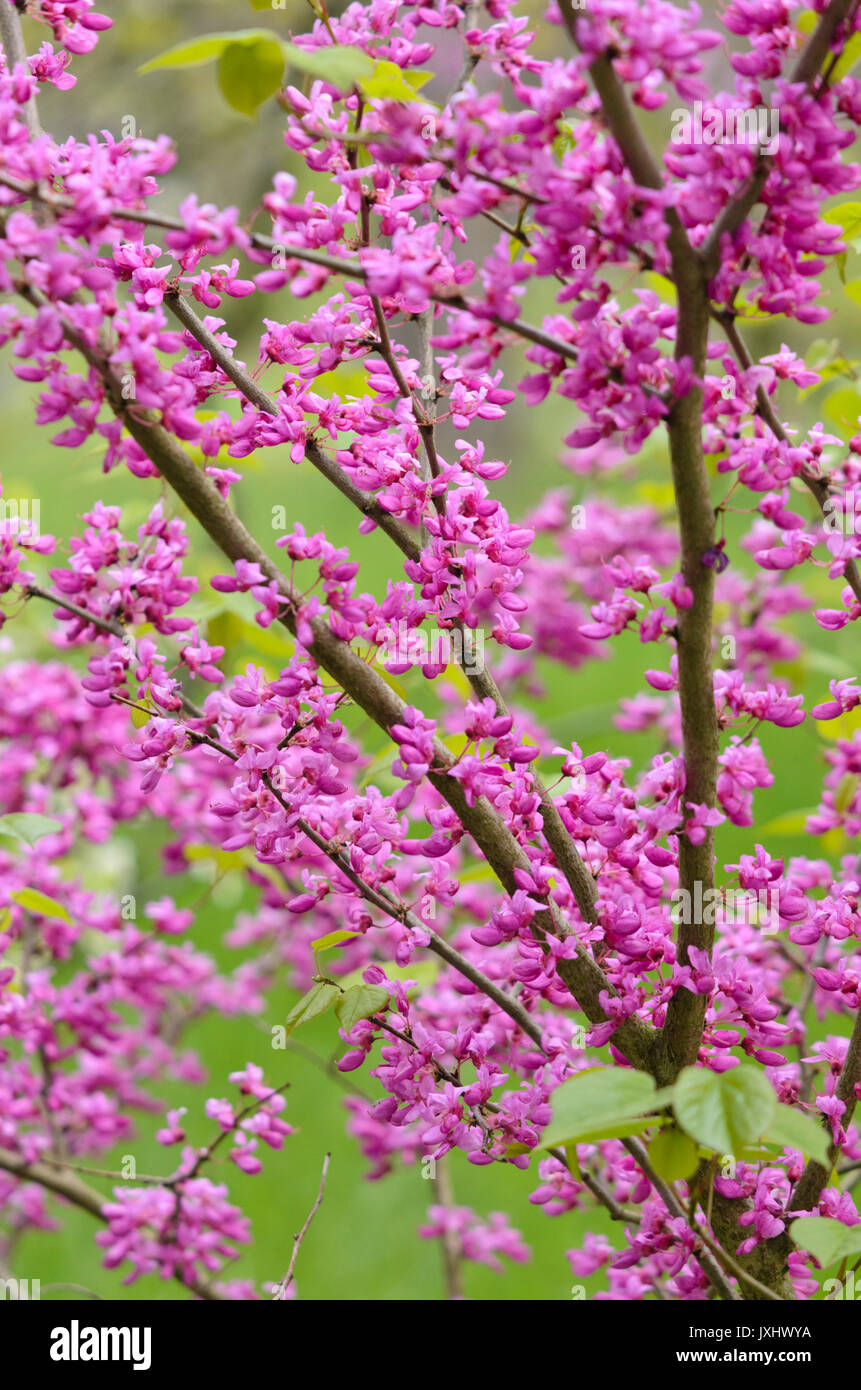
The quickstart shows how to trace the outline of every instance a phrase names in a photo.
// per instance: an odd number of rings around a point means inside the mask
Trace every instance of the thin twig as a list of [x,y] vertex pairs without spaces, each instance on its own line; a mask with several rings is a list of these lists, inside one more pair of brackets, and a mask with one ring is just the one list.
[[282,1301],[286,1300],[287,1291],[293,1279],[296,1264],[302,1243],[315,1216],[322,1202],[325,1184],[331,1156],[327,1153],[324,1158],[318,1193],[305,1221],[300,1231],[295,1235],[291,1258],[286,1274],[273,1295],[273,1301]]

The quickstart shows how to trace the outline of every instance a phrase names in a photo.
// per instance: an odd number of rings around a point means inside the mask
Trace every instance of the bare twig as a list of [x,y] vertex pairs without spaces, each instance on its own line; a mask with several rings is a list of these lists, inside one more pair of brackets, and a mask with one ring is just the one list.
[[318,1193],[306,1219],[300,1231],[295,1235],[292,1253],[287,1272],[273,1295],[273,1301],[284,1301],[293,1278],[296,1264],[302,1243],[315,1216],[322,1202],[331,1155],[327,1153],[324,1158]]

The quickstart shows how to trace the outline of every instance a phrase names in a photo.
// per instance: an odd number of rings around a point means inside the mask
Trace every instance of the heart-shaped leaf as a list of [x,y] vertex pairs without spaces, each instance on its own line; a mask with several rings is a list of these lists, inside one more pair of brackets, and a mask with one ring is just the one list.
[[303,49],[292,43],[284,42],[283,47],[287,58],[292,66],[306,72],[343,92],[348,92],[361,80],[371,77],[375,69],[374,60],[360,48],[344,45],[328,45],[311,50]]
[[218,79],[220,90],[230,106],[244,115],[253,116],[260,105],[279,90],[283,83],[285,60],[281,42],[269,37],[250,42],[231,43],[225,47],[218,60]]
[[826,1133],[820,1124],[804,1113],[787,1105],[779,1104],[766,1133],[761,1136],[764,1142],[780,1145],[787,1148],[798,1150],[807,1158],[812,1158],[827,1168],[829,1143]]
[[720,1154],[735,1154],[744,1147],[751,1144],[767,1131],[773,1120],[777,1109],[777,1100],[773,1089],[765,1076],[751,1066],[743,1065],[719,1074],[706,1068],[689,1067],[683,1070],[673,1089],[673,1108],[679,1125],[691,1136]]
[[11,892],[10,896],[13,901],[26,910],[49,919],[60,919],[72,926],[72,920],[64,906],[53,898],[33,888],[26,888]]
[[656,1173],[669,1182],[686,1179],[695,1172],[699,1161],[697,1144],[686,1134],[674,1127],[659,1131],[652,1140],[648,1149],[649,1160]]
[[12,838],[33,846],[39,838],[63,829],[62,822],[36,813],[8,813],[0,818],[0,835]]
[[294,1029],[327,1011],[341,995],[338,987],[330,982],[317,982],[297,1003],[287,1016],[285,1023],[285,1038],[289,1036]]
[[824,1269],[835,1262],[861,1253],[861,1225],[849,1227],[834,1219],[814,1216],[798,1218],[790,1225],[790,1234],[795,1243],[812,1254]]
[[371,1017],[385,1007],[389,998],[389,992],[383,986],[362,984],[351,987],[341,994],[336,1007],[336,1014],[343,1029],[348,1033],[359,1020]]
[[653,1122],[642,1117],[662,1102],[653,1079],[645,1073],[623,1068],[602,1067],[582,1072],[562,1084],[553,1095],[551,1121],[541,1138],[541,1147],[545,1148],[574,1142],[591,1142],[610,1137],[622,1137],[639,1132]]
[[202,65],[219,57],[230,43],[253,43],[262,39],[280,41],[269,30],[242,30],[210,33],[177,45],[148,61],[138,69],[143,74],[165,68],[178,68]]

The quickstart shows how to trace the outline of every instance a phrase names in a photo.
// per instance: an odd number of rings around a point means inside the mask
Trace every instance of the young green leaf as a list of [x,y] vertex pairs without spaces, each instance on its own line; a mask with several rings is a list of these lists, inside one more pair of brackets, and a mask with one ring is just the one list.
[[378,60],[370,74],[360,79],[360,83],[364,97],[392,100],[403,102],[412,102],[424,99],[418,93],[418,89],[425,85],[434,75],[431,71],[405,70],[390,61]]
[[337,986],[329,982],[322,981],[315,983],[312,987],[297,1003],[289,1013],[285,1022],[285,1037],[289,1037],[294,1029],[327,1011],[340,996],[341,992]]
[[[660,1103],[653,1079],[644,1072],[608,1067],[602,1067],[582,1072],[563,1083],[553,1095],[551,1120],[541,1137],[541,1147],[546,1148],[573,1142],[595,1142],[598,1138],[622,1137],[639,1132],[655,1121],[641,1118]],[[609,1131],[622,1130],[617,1134]]]
[[361,933],[344,929],[339,929],[321,937],[311,942],[312,949],[319,952],[342,944],[359,936]]
[[244,115],[253,116],[260,105],[279,90],[283,83],[285,58],[280,40],[267,37],[251,42],[232,43],[225,47],[218,60],[218,79],[220,90],[231,107]]
[[62,822],[36,813],[17,812],[0,816],[0,836],[12,838],[33,846],[39,838],[63,829]]
[[243,30],[211,33],[177,45],[148,61],[137,70],[143,74],[165,68],[179,68],[197,66],[210,62],[219,57],[228,45],[232,43],[254,42],[265,39],[281,42],[269,30]]
[[848,1227],[836,1219],[813,1216],[798,1218],[790,1225],[790,1235],[797,1245],[811,1253],[824,1269],[838,1260],[861,1254],[861,1226]]
[[370,1017],[384,1008],[389,998],[389,993],[383,986],[362,984],[352,987],[341,993],[336,1008],[336,1014],[343,1029],[349,1032],[358,1021]]
[[773,1088],[765,1076],[749,1065],[741,1065],[729,1071],[717,1073],[706,1068],[688,1067],[682,1071],[673,1089],[673,1107],[678,1124],[695,1139],[721,1154],[736,1154],[740,1149],[758,1139],[771,1125],[778,1106]]
[[654,1136],[648,1148],[649,1160],[656,1173],[669,1182],[686,1179],[694,1173],[698,1165],[698,1148],[695,1142],[686,1134],[673,1126],[661,1131]]
[[146,727],[155,715],[156,711],[136,707],[132,707],[128,710],[133,727],[139,729]]
[[27,888],[10,892],[11,899],[21,907],[46,918],[62,920],[72,926],[72,920],[64,906],[53,898],[33,888]]
[[362,50],[356,47],[344,45],[330,45],[311,50],[303,49],[292,43],[284,42],[283,48],[288,61],[294,67],[306,72],[343,92],[348,92],[361,80],[371,77],[375,67],[374,60]]
[[761,1137],[765,1143],[777,1144],[787,1148],[799,1150],[805,1158],[812,1158],[827,1168],[829,1144],[827,1135],[821,1125],[808,1115],[787,1105],[779,1104],[767,1130]]

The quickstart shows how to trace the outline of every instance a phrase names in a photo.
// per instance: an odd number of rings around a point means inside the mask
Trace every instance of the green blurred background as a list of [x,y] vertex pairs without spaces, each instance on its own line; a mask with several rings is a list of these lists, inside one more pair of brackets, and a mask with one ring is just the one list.
[[[226,1161],[210,1168],[254,1221],[254,1242],[229,1271],[231,1277],[278,1281],[287,1267],[292,1241],[315,1196],[324,1152],[333,1154],[324,1203],[302,1248],[296,1276],[301,1299],[425,1300],[444,1296],[439,1249],[414,1235],[435,1197],[418,1167],[401,1168],[380,1182],[369,1182],[355,1142],[345,1134],[344,1089],[354,1083],[371,1094],[374,1085],[364,1070],[343,1079],[325,1075],[336,1040],[330,1018],[303,1028],[294,1051],[272,1053],[269,1027],[282,1020],[294,997],[286,989],[273,999],[265,1020],[209,1019],[192,1027],[184,1041],[199,1052],[213,1082],[202,1094],[228,1094],[226,1074],[249,1061],[259,1062],[274,1085],[290,1080],[286,1117],[298,1131],[279,1154],[266,1153],[263,1175],[247,1178]],[[138,65],[182,39],[213,30],[265,25],[287,33],[310,28],[311,12],[301,0],[291,0],[288,10],[254,14],[249,0],[185,0],[181,7],[160,1],[105,0],[101,7],[116,20],[93,54],[74,61],[80,85],[70,93],[45,92],[41,119],[57,138],[107,129],[118,139],[132,117],[139,135],[170,134],[178,148],[178,166],[164,181],[163,206],[175,207],[187,191],[250,214],[278,168],[288,168],[324,199],[328,192],[282,144],[283,113],[271,102],[251,121],[229,110],[217,89],[214,67],[139,76]],[[68,454],[49,445],[49,432],[32,424],[38,388],[12,380],[7,357],[0,376],[5,494],[40,498],[42,528],[66,542],[79,516],[96,498],[123,506],[127,530],[149,511],[160,489],[118,470],[103,476],[99,444]],[[482,1215],[505,1209],[533,1251],[529,1265],[508,1266],[504,1274],[468,1265],[465,1288],[471,1298],[566,1300],[573,1282],[564,1255],[590,1231],[603,1231],[620,1247],[625,1239],[601,1211],[550,1219],[527,1201],[536,1174],[501,1166],[473,1168],[457,1153],[450,1160],[456,1198]],[[575,672],[542,662],[547,694],[540,707],[542,719],[562,743],[575,738],[589,751],[606,748],[641,769],[658,749],[654,735],[621,735],[611,724],[619,699],[645,689],[641,671],[661,658],[628,634],[612,643],[612,659]],[[361,587],[380,592],[392,570],[388,542],[357,535],[355,515],[306,463],[295,467],[282,449],[243,464],[247,479],[236,494],[244,519],[266,543],[273,505],[350,550],[362,563]],[[533,507],[548,487],[571,486],[571,502],[580,500],[585,486],[559,465],[563,437],[573,427],[572,407],[553,396],[536,415],[517,401],[504,422],[484,428],[489,456],[509,459],[513,465],[499,492],[514,515]],[[41,1278],[44,1298],[78,1298],[79,1293],[49,1286],[69,1282],[111,1298],[182,1298],[179,1286],[149,1278],[124,1290],[119,1273],[102,1270],[91,1219],[72,1210],[59,1233],[27,1236],[16,1255],[14,1274]],[[108,851],[84,855],[75,866],[89,887],[124,892],[131,879],[140,902],[170,891],[182,906],[196,901],[203,885],[196,877],[164,879],[159,866],[165,827],[145,821],[126,828]],[[769,726],[759,733],[775,774],[775,785],[756,795],[757,825],[818,802],[824,744],[810,722],[788,733]],[[787,623],[807,641],[807,656],[785,673],[810,704],[824,697],[828,678],[856,673],[856,633],[825,634],[807,619]],[[781,320],[749,326],[753,355],[776,351],[783,340],[802,353],[814,339],[836,340],[851,359],[858,311],[830,269],[824,279],[835,318],[815,331]],[[601,492],[623,505],[649,500],[672,514],[665,443],[655,436],[641,456],[601,483]],[[232,970],[239,958],[220,943],[237,912],[254,904],[230,879],[215,890],[193,929],[195,942]],[[782,388],[781,407],[800,427],[822,418],[831,429],[852,406],[853,381],[840,377],[802,399],[794,388]],[[1,659],[50,655],[50,617],[33,605],[0,635]],[[134,1152],[140,1172],[164,1171],[168,1155],[149,1136],[156,1126],[145,1120],[135,1141],[98,1161],[96,1166],[118,1167],[122,1152]],[[224,302],[223,310],[246,362],[255,362],[257,299]],[[720,865],[753,850],[754,833],[724,826],[717,835]],[[193,522],[193,570],[204,579],[225,567]],[[823,854],[823,845],[775,830],[764,838],[773,852]],[[519,5],[541,30],[541,53],[561,51],[561,34],[545,25],[541,0]],[[447,91],[460,60],[454,36],[442,35],[448,44],[431,97]],[[305,317],[314,301],[294,303],[283,293],[264,305],[267,317]],[[192,1143],[211,1140],[213,1126],[198,1114],[196,1096],[186,1119]],[[656,147],[667,139],[671,102],[646,120]],[[835,586],[820,570],[811,576],[818,602],[836,607]],[[520,353],[511,349],[503,360],[511,381],[526,373]],[[189,1088],[167,1083],[160,1089],[167,1103],[186,1103]],[[553,303],[549,288],[529,301],[533,321]],[[254,654],[241,643],[230,655],[235,670]],[[845,847],[837,838],[828,844],[833,863]],[[600,1274],[586,1283],[590,1294],[606,1286]],[[729,529],[732,562],[745,564]],[[31,50],[42,38],[31,24],[27,34]],[[623,303],[632,288],[624,276],[618,284]],[[725,493],[728,481],[715,479],[715,499]],[[823,346],[815,356],[835,357],[838,349]],[[850,252],[847,279],[859,273]],[[483,86],[495,80],[479,70]]]

